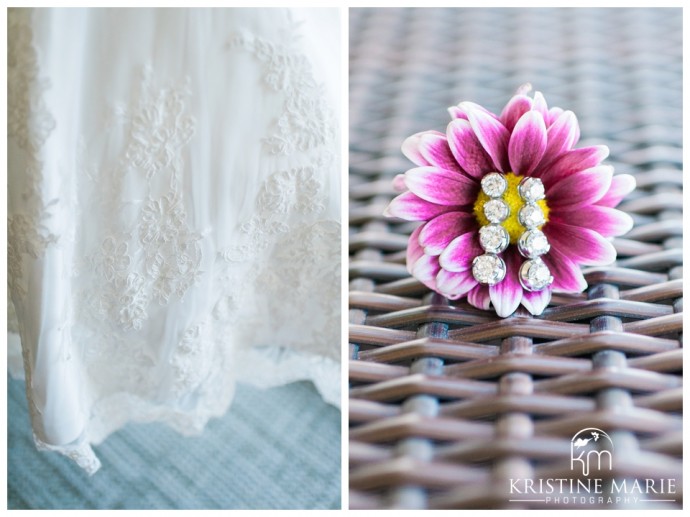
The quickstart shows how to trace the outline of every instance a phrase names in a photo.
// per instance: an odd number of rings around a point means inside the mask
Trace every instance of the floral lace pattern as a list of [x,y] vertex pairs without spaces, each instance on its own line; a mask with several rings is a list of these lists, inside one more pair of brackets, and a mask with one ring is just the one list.
[[205,323],[196,323],[184,331],[180,340],[170,361],[174,378],[173,391],[177,396],[182,396],[193,392],[203,381],[209,373],[213,356],[208,349],[212,346],[205,334]]
[[259,212],[264,213],[285,214],[293,211],[303,214],[323,212],[323,199],[319,196],[322,185],[317,181],[314,167],[300,167],[272,174],[262,185],[257,202]]
[[[271,313],[275,316],[268,324],[277,332],[289,322],[301,322],[304,328],[314,327],[313,315],[321,313],[325,316],[315,320],[322,324],[313,330],[312,340],[295,344],[293,348],[310,350],[317,343],[321,344],[320,351],[335,361],[339,359],[339,349],[340,334],[338,322],[339,317],[340,279],[340,242],[341,224],[335,221],[322,220],[314,223],[301,225],[278,241],[271,261],[272,267],[263,269],[257,280],[257,284],[266,295]],[[300,304],[284,304],[283,297],[284,292],[290,292],[293,297],[304,302]]]
[[[95,297],[92,292],[87,295],[87,310],[100,319],[116,322],[123,331],[140,330],[149,316],[149,306],[154,300],[165,307],[174,295],[180,299],[199,280],[202,255],[199,243],[202,235],[190,229],[179,183],[183,172],[182,151],[195,133],[195,119],[186,112],[185,98],[191,95],[188,80],[178,87],[156,88],[151,67],[144,68],[140,99],[133,111],[120,106],[115,109],[121,123],[129,129],[129,137],[117,176],[124,177],[130,170],[145,177],[148,197],[141,203],[135,224],[124,232],[107,237],[91,257],[91,263],[101,287]],[[166,192],[159,194],[154,193],[153,178],[162,175],[168,178],[170,187]],[[143,251],[143,253],[130,253],[130,249]]]
[[[315,81],[310,63],[306,56],[296,50],[296,39],[280,45],[242,31],[231,39],[231,45],[243,48],[251,53],[262,63],[264,72],[263,81],[272,91],[284,93],[283,110],[276,122],[272,134],[263,140],[266,147],[273,154],[289,155],[297,151],[309,151],[333,142],[334,138],[334,115],[325,99],[322,86]],[[291,34],[299,34],[295,27]]]
[[15,9],[8,10],[8,43],[8,137],[14,140],[20,148],[30,153],[35,153],[41,148],[56,125],[55,120],[48,110],[42,95],[50,86],[50,82],[39,74],[39,56],[33,41],[33,32],[31,26],[31,9]]
[[128,243],[123,241],[117,242],[115,238],[111,236],[104,240],[100,250],[96,254],[97,258],[94,262],[94,267],[97,273],[109,282],[113,282],[117,278],[121,277],[125,275],[131,263],[131,258],[128,253]]
[[39,259],[49,245],[57,242],[58,237],[47,230],[43,223],[50,216],[49,209],[54,202],[45,203],[41,195],[42,170],[41,151],[47,139],[56,126],[55,120],[49,111],[43,98],[44,92],[50,88],[50,81],[41,76],[39,69],[39,56],[34,41],[31,25],[31,9],[8,9],[8,139],[23,151],[24,164],[22,172],[24,189],[22,211],[11,210],[8,214],[8,291],[20,299],[26,296],[23,274],[25,258]]
[[255,202],[255,214],[241,226],[240,231],[245,240],[223,251],[222,257],[229,262],[241,262],[249,260],[265,249],[277,236],[288,233],[291,229],[290,225],[285,223],[285,214],[317,215],[323,212],[325,199],[322,184],[316,179],[315,168],[308,166],[273,173],[262,184]]
[[[269,327],[276,333],[289,324],[299,322],[305,334],[297,343],[286,343],[292,350],[310,352],[339,361],[340,237],[340,222],[324,217],[328,196],[323,180],[324,172],[332,171],[336,147],[334,114],[328,106],[321,86],[315,81],[309,59],[298,51],[296,37],[282,43],[269,41],[241,31],[231,39],[231,47],[246,50],[262,64],[262,81],[267,89],[283,99],[282,109],[268,136],[263,139],[264,148],[270,155],[299,156],[302,165],[273,172],[263,182],[256,197],[254,214],[240,226],[240,241],[220,251],[220,256],[229,263],[243,263],[266,264],[252,269],[255,289],[259,289],[270,313],[270,322],[248,320],[246,328]],[[289,292],[300,304],[284,304],[284,296]]]
[[153,296],[164,306],[173,294],[181,298],[190,287],[195,284],[200,273],[201,252],[197,242],[201,239],[201,235],[190,230],[186,224],[186,213],[179,197],[175,192],[171,192],[157,200],[149,199],[143,208],[139,229],[139,239],[146,256],[145,269],[153,285]]
[[[8,217],[8,291],[20,297],[26,296],[26,289],[23,282],[23,262],[25,256],[35,259],[39,259],[50,244],[57,242],[57,236],[47,232],[43,226],[37,222],[37,218],[26,214],[18,214]],[[44,214],[39,214],[38,218],[46,217]]]
[[[132,167],[145,173],[147,179],[170,167],[177,171],[181,168],[179,150],[189,142],[195,131],[195,119],[185,114],[184,96],[190,93],[188,83],[181,89],[163,89],[155,93],[149,94],[138,111],[132,118],[132,126],[130,143],[125,154],[127,160]],[[146,67],[144,83],[149,85],[152,81],[152,68]],[[144,89],[145,95],[148,90]]]

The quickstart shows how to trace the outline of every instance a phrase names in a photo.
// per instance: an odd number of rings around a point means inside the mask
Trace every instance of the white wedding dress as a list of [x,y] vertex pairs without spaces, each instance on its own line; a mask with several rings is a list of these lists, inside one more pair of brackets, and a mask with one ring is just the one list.
[[91,448],[129,421],[163,421],[185,434],[200,433],[209,418],[226,413],[237,381],[268,387],[306,378],[313,381],[327,402],[340,404],[340,294],[339,23],[337,10],[225,9],[9,9],[8,18],[8,322],[10,371],[24,370],[34,436],[39,447],[62,452],[93,473],[100,465]]

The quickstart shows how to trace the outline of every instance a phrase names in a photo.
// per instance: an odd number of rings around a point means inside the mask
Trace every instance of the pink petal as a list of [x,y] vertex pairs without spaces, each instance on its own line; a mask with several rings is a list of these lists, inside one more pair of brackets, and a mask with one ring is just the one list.
[[556,292],[573,293],[578,293],[584,291],[587,287],[586,281],[579,266],[572,261],[565,255],[556,248],[552,247],[548,254],[544,255],[542,258],[549,268],[554,279],[551,289]]
[[465,111],[460,109],[458,106],[452,106],[448,108],[448,111],[451,117],[451,119],[462,119],[467,120],[467,115]]
[[608,156],[609,152],[608,147],[601,145],[575,149],[565,152],[551,164],[545,167],[539,166],[533,175],[540,177],[547,187],[558,182],[572,174],[598,165]]
[[581,171],[573,174],[555,184],[550,188],[547,187],[547,203],[551,206],[571,210],[595,203],[604,196],[610,187],[613,174],[613,167],[605,165],[600,166]]
[[488,286],[479,284],[469,291],[467,298],[468,302],[473,306],[479,309],[488,310],[490,307],[491,298],[490,300],[489,290]]
[[484,253],[483,249],[479,246],[478,233],[473,231],[466,233],[455,238],[440,255],[439,262],[444,269],[451,272],[457,272],[469,270],[475,257]]
[[548,116],[548,107],[545,99],[542,93],[536,90],[534,97],[533,104],[533,110],[539,112],[544,120],[546,120]]
[[419,242],[419,236],[425,225],[421,225],[415,229],[409,237],[406,255],[406,264],[408,272],[412,273],[414,264],[424,255],[424,250]]
[[426,255],[422,255],[414,264],[412,268],[412,275],[432,290],[437,290],[436,283],[436,277],[441,269],[438,261],[438,257]]
[[394,178],[392,182],[393,189],[397,192],[403,192],[407,190],[407,188],[405,185],[404,178],[404,174],[397,174]]
[[436,285],[439,292],[450,299],[457,299],[465,295],[471,289],[477,285],[477,282],[470,271],[458,272],[451,272],[441,269],[436,278]]
[[456,161],[465,172],[475,178],[481,178],[485,173],[493,170],[494,168],[492,161],[480,143],[469,122],[463,119],[458,119],[450,122],[447,128],[448,141],[450,149]]
[[545,167],[552,163],[559,156],[572,148],[578,140],[580,135],[579,126],[574,113],[570,111],[566,111],[547,129],[547,146],[542,161]]
[[453,211],[457,211],[462,207],[458,206],[448,206],[431,203],[422,199],[411,192],[406,192],[393,199],[384,211],[384,215],[388,217],[395,217],[410,221],[426,221],[444,213]]
[[591,229],[605,237],[619,236],[628,232],[633,226],[633,219],[627,214],[619,210],[603,206],[593,205],[588,206],[584,209],[572,210],[553,210],[549,216],[550,220],[554,222],[558,222]]
[[512,314],[520,304],[523,294],[523,289],[518,279],[518,273],[522,260],[514,246],[510,248],[501,255],[506,264],[506,275],[503,281],[495,285],[489,287],[489,291],[490,297],[496,312],[501,317],[506,317]]
[[[473,110],[481,112],[495,119],[498,119],[495,114],[479,104],[472,102],[468,101],[464,101],[453,107],[451,115],[456,114],[455,118],[469,119],[469,112]],[[451,108],[449,108],[449,112],[451,112]]]
[[545,119],[546,124],[547,122],[547,127],[550,127],[558,118],[564,111],[562,108],[558,107],[553,107],[548,110],[548,114],[546,118]]
[[610,265],[616,258],[616,252],[611,242],[593,230],[556,222],[549,221],[543,229],[552,248],[549,254],[555,249],[565,255],[575,263],[587,265]]
[[539,291],[530,292],[524,291],[521,303],[532,315],[538,316],[541,315],[551,299],[551,288],[549,287]]
[[449,143],[445,135],[435,133],[426,133],[421,136],[419,149],[423,157],[432,165],[442,169],[459,173],[463,173],[449,146]]
[[477,109],[474,104],[462,102],[459,106],[462,109],[466,109],[468,119],[479,141],[490,157],[496,170],[500,172],[507,172],[509,167],[508,154],[507,150],[510,134],[500,121],[484,109]]
[[531,91],[532,87],[531,83],[527,82],[528,83],[524,83],[517,88],[516,91],[515,95],[525,95]]
[[442,135],[442,133],[435,131],[426,131],[417,133],[405,139],[401,148],[403,154],[414,163],[419,166],[427,166],[432,165],[422,154],[420,149],[422,137],[428,134]]
[[513,96],[503,110],[500,116],[500,120],[507,129],[512,132],[517,122],[521,116],[532,108],[532,99],[525,95],[518,94]]
[[409,170],[405,174],[405,184],[415,194],[421,198],[433,203],[441,205],[465,205],[475,202],[479,186],[466,176],[434,167],[421,167]]
[[613,177],[610,188],[606,194],[597,202],[597,205],[609,207],[616,207],[622,199],[635,189],[636,181],[633,176],[626,174],[621,174]]
[[473,214],[465,212],[450,212],[441,215],[431,220],[425,225],[423,230],[420,235],[419,240],[426,253],[430,255],[440,255],[453,239],[463,234],[477,229],[477,223]]
[[535,111],[529,111],[523,115],[517,123],[510,137],[508,151],[511,170],[518,175],[530,175],[540,161],[545,152],[547,141],[547,133],[542,115]]

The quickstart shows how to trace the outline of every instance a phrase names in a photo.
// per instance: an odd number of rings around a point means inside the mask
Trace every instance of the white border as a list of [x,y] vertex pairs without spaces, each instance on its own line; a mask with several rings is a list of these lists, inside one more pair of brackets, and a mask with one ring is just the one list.
[[[554,2],[538,1],[515,3],[504,1],[486,0],[481,2],[451,1],[432,1],[425,3],[404,0],[390,1],[335,0],[307,1],[294,0],[285,2],[260,0],[248,1],[224,1],[212,2],[207,0],[195,2],[146,1],[146,7],[334,7],[340,8],[341,26],[341,214],[342,219],[341,258],[342,287],[341,300],[342,316],[341,320],[342,360],[341,388],[342,414],[341,424],[342,440],[341,446],[342,508],[348,508],[348,426],[347,422],[348,376],[349,355],[348,350],[348,265],[349,261],[348,238],[348,177],[349,95],[348,80],[349,58],[349,8],[380,7],[640,7],[683,7],[682,1],[635,2],[581,0],[577,2]],[[113,2],[79,0],[59,3],[64,7],[97,7],[114,6]],[[2,9],[0,24],[3,28],[2,47],[3,70],[6,74],[6,9]],[[56,2],[22,2],[14,1],[4,5],[24,7],[57,7]],[[255,511],[237,510],[232,515],[274,515],[275,511],[263,510]],[[7,444],[7,412],[3,410],[0,434]],[[142,3],[134,0],[117,1],[117,7],[143,7]],[[685,493],[690,486],[689,470],[686,460],[683,467]],[[0,447],[4,475],[7,475],[7,453],[5,447]],[[685,40],[686,29],[684,32],[684,51],[683,64],[684,70],[688,69],[688,46]],[[6,295],[0,298],[0,317],[6,320]],[[0,257],[2,265],[3,285],[6,290],[6,253]],[[1,187],[3,194],[0,203],[6,217],[6,180]],[[2,139],[0,158],[7,164],[6,139]],[[7,483],[0,485],[0,496],[4,501],[5,509],[7,502]],[[2,224],[0,231],[0,238],[6,249],[6,225]],[[4,126],[6,129],[7,107],[4,101],[1,111]],[[683,151],[684,163],[690,163],[690,152],[686,145]],[[683,98],[688,100],[690,92],[686,80],[683,86]],[[690,206],[690,194],[683,192],[683,206]],[[332,513],[334,511],[318,510],[309,513],[316,516]],[[683,128],[688,127],[688,112],[683,110]],[[690,215],[685,209],[682,222],[686,228]],[[607,510],[592,510],[591,515],[606,515]],[[6,383],[1,388],[3,401],[7,401]],[[304,515],[302,510],[280,512],[285,514]],[[688,27],[689,17],[683,8],[684,27]],[[391,514],[392,511],[374,511],[362,514]],[[424,511],[410,511],[404,515],[425,515]],[[186,515],[196,515],[198,510],[180,511]],[[6,97],[6,80],[3,80],[0,88]],[[462,510],[463,515],[482,512]],[[3,363],[6,369],[6,354],[1,354]],[[101,510],[99,516],[102,512],[120,515],[110,510]],[[683,389],[684,399],[688,394],[687,386]],[[504,511],[500,513],[516,514],[518,511]],[[688,285],[686,279],[683,286],[685,292]],[[72,511],[57,512],[72,515]],[[685,316],[683,320],[684,326],[688,323]],[[669,513],[681,513],[680,509]],[[688,249],[684,246],[684,257]]]

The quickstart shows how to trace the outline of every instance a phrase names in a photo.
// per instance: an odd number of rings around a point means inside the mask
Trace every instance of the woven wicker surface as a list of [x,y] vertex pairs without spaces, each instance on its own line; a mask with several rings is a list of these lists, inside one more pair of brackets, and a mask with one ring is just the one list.
[[[530,507],[678,508],[682,503],[682,306],[681,11],[677,9],[614,10],[470,9],[350,9],[350,387],[350,508],[485,508]],[[544,315],[536,319],[523,310],[504,320],[433,293],[407,274],[404,261],[407,239],[416,224],[385,219],[381,213],[394,194],[390,179],[413,166],[399,152],[404,137],[428,129],[444,130],[448,120],[445,108],[467,99],[499,112],[520,83],[531,82],[551,104],[575,111],[583,133],[579,146],[606,143],[612,151],[607,163],[636,177],[638,188],[619,207],[634,216],[635,228],[614,242],[619,258],[614,265],[584,270],[589,289],[578,295],[555,295]],[[605,493],[613,479],[675,478],[678,491],[665,502],[603,501],[509,502],[509,479],[578,477],[570,468],[571,437],[585,426],[607,430],[616,446],[613,471],[601,471]]]

